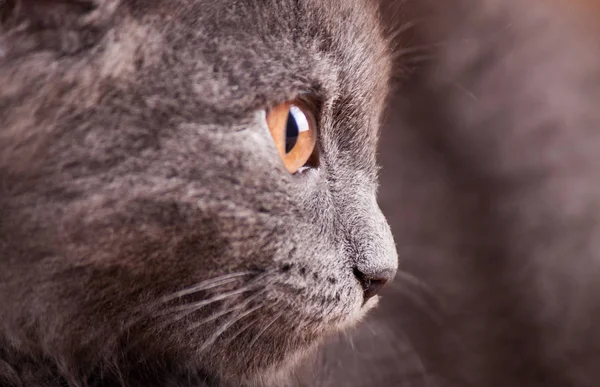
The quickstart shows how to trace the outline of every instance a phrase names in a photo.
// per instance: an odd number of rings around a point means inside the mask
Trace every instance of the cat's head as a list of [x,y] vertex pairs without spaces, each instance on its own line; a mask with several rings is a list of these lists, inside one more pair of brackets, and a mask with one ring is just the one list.
[[[159,374],[177,373],[238,381],[266,375],[288,364],[327,335],[356,322],[377,299],[371,297],[381,284],[393,277],[398,263],[392,236],[376,202],[377,172],[375,150],[379,120],[387,90],[389,61],[372,2],[358,0],[206,1],[22,1],[3,3],[0,48],[0,305],[0,340],[7,353],[34,363],[43,358],[51,371],[79,384],[99,375],[159,383]],[[291,174],[278,151],[277,127],[268,118],[278,111],[287,117],[285,101],[295,101],[318,141],[302,168]]]

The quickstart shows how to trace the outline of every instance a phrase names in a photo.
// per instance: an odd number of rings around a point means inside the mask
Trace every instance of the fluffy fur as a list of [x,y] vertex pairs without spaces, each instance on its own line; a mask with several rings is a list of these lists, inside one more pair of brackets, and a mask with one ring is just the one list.
[[[354,272],[392,276],[397,266],[394,241],[375,200],[377,128],[387,90],[390,61],[372,3],[358,0],[303,1],[179,0],[138,1],[134,0],[1,1],[0,62],[0,334],[0,378],[2,386],[200,386],[252,384],[274,378],[331,333],[353,324],[376,300],[363,304],[362,288]],[[318,106],[320,166],[297,176],[286,173],[264,121],[264,109],[302,94],[310,95]]]

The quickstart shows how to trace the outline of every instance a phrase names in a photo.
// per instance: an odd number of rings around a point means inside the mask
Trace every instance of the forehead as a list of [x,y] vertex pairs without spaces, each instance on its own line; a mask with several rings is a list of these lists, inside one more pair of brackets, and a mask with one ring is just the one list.
[[131,11],[141,16],[143,24],[148,23],[159,30],[172,54],[178,57],[177,63],[192,66],[196,85],[208,85],[200,92],[208,103],[221,104],[226,100],[236,112],[246,104],[252,109],[266,102],[277,102],[299,92],[319,91],[327,98],[342,94],[345,88],[363,99],[374,97],[373,90],[382,90],[387,79],[388,68],[387,51],[379,32],[376,11],[372,2],[360,0],[242,0],[204,0],[200,1],[164,1],[150,9],[141,9],[134,3]]

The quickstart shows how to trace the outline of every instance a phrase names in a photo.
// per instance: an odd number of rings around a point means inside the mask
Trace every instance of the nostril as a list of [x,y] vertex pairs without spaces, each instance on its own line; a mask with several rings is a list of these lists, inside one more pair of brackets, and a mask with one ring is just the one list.
[[388,282],[390,278],[383,273],[379,275],[373,274],[365,274],[355,267],[354,274],[362,286],[363,290],[364,302],[376,295],[383,286]]
[[383,279],[368,279],[366,285],[367,286],[363,285],[364,291],[364,297],[365,301],[371,298],[376,295],[379,291],[387,282],[387,280]]

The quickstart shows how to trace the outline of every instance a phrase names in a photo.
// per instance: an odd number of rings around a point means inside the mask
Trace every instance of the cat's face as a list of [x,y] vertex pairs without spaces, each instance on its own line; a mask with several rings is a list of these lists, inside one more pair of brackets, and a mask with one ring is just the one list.
[[[0,295],[0,338],[9,350],[31,359],[41,358],[68,378],[84,380],[97,373],[109,378],[127,371],[129,377],[158,383],[157,375],[170,372],[236,381],[260,377],[288,364],[328,334],[354,323],[376,300],[364,297],[364,277],[391,279],[398,265],[388,225],[377,207],[375,147],[380,114],[386,93],[389,62],[371,5],[361,1],[141,1],[83,3],[45,2],[36,13],[36,2],[24,1],[10,18],[0,39]],[[295,97],[305,99],[316,121],[318,160],[294,175],[287,172],[268,128],[265,111]]]

